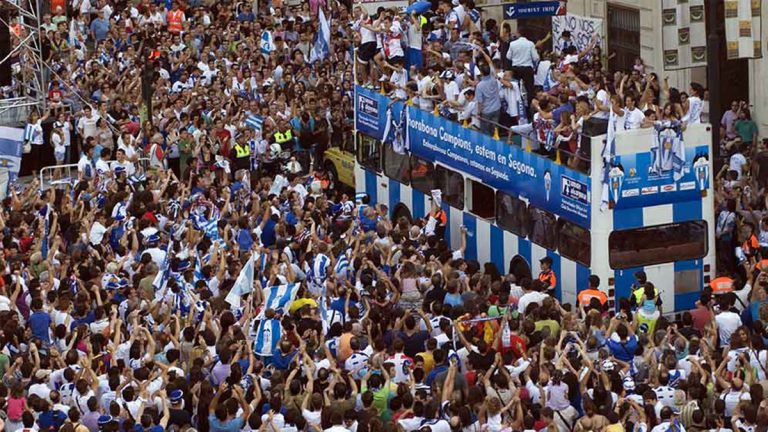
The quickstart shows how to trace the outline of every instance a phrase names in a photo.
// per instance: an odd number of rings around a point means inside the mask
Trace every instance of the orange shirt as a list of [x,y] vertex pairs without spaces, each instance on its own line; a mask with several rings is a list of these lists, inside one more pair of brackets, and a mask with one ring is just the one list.
[[183,29],[182,24],[184,16],[184,12],[180,10],[174,11],[172,10],[167,12],[168,31],[174,33],[180,33]]
[[557,279],[555,273],[550,270],[546,272],[540,272],[539,277],[539,281],[545,283],[548,289],[554,289],[557,283]]
[[713,294],[721,294],[733,291],[733,280],[729,277],[725,276],[721,276],[711,281],[710,284]]
[[339,343],[337,355],[339,361],[343,362],[350,357],[353,351],[350,345],[350,342],[353,336],[351,332],[347,333],[343,333],[339,338]]
[[601,305],[605,305],[608,300],[607,295],[598,289],[589,288],[580,292],[577,297],[578,303],[585,306],[589,304],[592,298],[597,298],[600,302]]

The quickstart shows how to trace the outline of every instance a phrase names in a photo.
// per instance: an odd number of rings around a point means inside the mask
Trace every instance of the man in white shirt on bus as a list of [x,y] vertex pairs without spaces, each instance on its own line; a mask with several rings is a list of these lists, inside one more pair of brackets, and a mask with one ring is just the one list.
[[624,114],[625,122],[625,129],[639,129],[645,117],[643,113],[636,105],[636,98],[632,95],[625,95],[625,102]]

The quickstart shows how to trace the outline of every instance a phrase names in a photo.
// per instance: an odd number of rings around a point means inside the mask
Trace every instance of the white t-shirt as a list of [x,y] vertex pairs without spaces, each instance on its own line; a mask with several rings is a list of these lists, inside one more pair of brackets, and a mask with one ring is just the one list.
[[[595,97],[596,101],[600,101],[600,103],[604,106],[610,107],[610,95],[605,90],[601,89],[597,93]],[[609,111],[598,111],[594,116],[595,118],[604,119],[609,119]]]
[[395,88],[394,94],[396,98],[403,100],[407,98],[407,94],[405,90],[405,87],[407,83],[407,73],[404,69],[397,71],[393,71],[390,78],[390,82]]
[[742,169],[743,165],[747,164],[747,161],[745,157],[742,153],[737,152],[732,155],[729,160],[729,170],[737,171],[738,175],[737,179],[741,179],[742,175]]
[[96,125],[100,117],[97,113],[92,112],[91,117],[82,116],[78,122],[78,129],[82,134],[83,138],[85,139],[89,137],[97,137],[98,133],[98,129]]
[[625,112],[625,122],[624,126],[626,130],[632,129],[636,129],[640,128],[641,124],[645,117],[643,113],[640,109],[636,108],[629,110],[625,108],[624,110]]
[[740,401],[751,401],[751,396],[748,390],[744,388],[740,389],[742,390],[737,391],[730,389],[727,393],[721,394],[720,399],[724,400],[725,406],[725,412],[726,416],[730,417],[733,413],[734,410]]
[[739,315],[733,312],[726,311],[720,313],[715,316],[715,320],[718,328],[719,335],[719,339],[721,346],[729,345],[731,335],[742,323]]
[[528,305],[532,303],[536,303],[540,305],[548,296],[547,294],[535,291],[531,291],[523,295],[518,301],[518,311],[524,314],[526,309]]
[[[460,92],[458,85],[455,81],[451,80],[445,84],[443,88],[445,96],[445,100],[458,101],[458,97]],[[451,110],[451,112],[455,112],[455,110]]]

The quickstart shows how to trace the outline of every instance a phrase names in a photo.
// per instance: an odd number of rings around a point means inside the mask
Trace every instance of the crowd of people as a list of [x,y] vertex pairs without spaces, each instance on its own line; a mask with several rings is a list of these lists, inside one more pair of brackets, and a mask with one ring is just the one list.
[[[554,51],[491,19],[484,21],[471,0],[445,1],[413,13],[382,9],[370,16],[362,6],[312,0],[296,6],[203,1],[51,1],[51,16],[45,16],[45,59],[50,79],[47,113],[33,113],[25,131],[25,164],[51,152],[59,163],[78,161],[77,177],[56,173],[54,184],[11,187],[0,212],[3,254],[0,258],[0,431],[259,431],[402,432],[597,431],[618,432],[767,431],[768,405],[765,401],[768,331],[768,271],[761,248],[768,245],[768,221],[762,218],[768,149],[758,149],[757,131],[743,102],[723,117],[724,151],[734,153],[718,182],[718,242],[725,271],[676,324],[667,318],[658,290],[670,288],[638,271],[630,296],[609,304],[605,282],[593,275],[574,304],[561,304],[553,295],[558,276],[545,256],[537,274],[502,269],[464,256],[464,246],[453,251],[446,242],[443,210],[435,204],[424,220],[390,219],[389,208],[338,188],[322,170],[323,153],[330,144],[350,148],[354,80],[488,133],[505,128],[534,136],[540,153],[567,150],[572,166],[580,163],[578,132],[591,117],[621,128],[649,127],[659,120],[689,124],[707,120],[707,91],[694,82],[686,93],[670,87],[638,61],[630,72],[610,74],[597,38],[579,52],[565,33]],[[324,19],[330,19],[330,43],[323,52]],[[53,122],[51,135],[43,132],[43,122]],[[18,80],[25,74],[23,52]]]

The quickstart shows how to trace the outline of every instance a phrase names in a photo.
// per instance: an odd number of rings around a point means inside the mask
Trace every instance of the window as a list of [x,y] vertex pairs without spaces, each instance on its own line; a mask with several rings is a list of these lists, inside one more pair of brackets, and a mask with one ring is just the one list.
[[494,191],[493,189],[479,182],[468,179],[469,193],[468,200],[468,210],[479,217],[486,219],[491,219],[495,218]]
[[411,169],[410,173],[411,181],[411,186],[415,189],[425,194],[429,194],[435,187],[435,181],[434,166],[432,163],[412,154],[410,159]]
[[462,175],[452,170],[438,165],[435,170],[436,178],[435,186],[442,191],[442,200],[453,207],[463,210],[464,206],[464,180]]
[[358,143],[357,154],[358,162],[363,166],[369,169],[379,172],[381,169],[381,159],[380,155],[381,147],[381,142],[372,137],[358,133]]
[[591,240],[590,231],[562,218],[558,220],[558,238],[559,242],[558,249],[559,253],[564,257],[588,266],[591,266]]
[[495,202],[496,206],[496,220],[498,225],[503,229],[511,232],[520,237],[527,237],[529,224],[528,213],[525,202],[513,196],[497,190]]
[[603,54],[614,53],[617,55],[610,61],[610,71],[620,70],[623,71],[632,70],[634,64],[635,58],[639,57],[641,48],[640,39],[640,12],[636,9],[627,8],[609,4],[607,9],[608,17],[608,35],[607,39],[609,43],[609,50],[602,50]]
[[531,205],[529,206],[530,228],[529,239],[535,243],[549,250],[556,250],[557,244],[557,224],[556,217],[552,214],[546,211],[537,208]]
[[408,184],[410,180],[409,158],[407,154],[400,154],[394,151],[391,145],[384,145],[384,171],[387,176],[404,184]]
[[[552,16],[546,16],[544,17],[535,17],[516,20],[517,25],[525,34],[528,39],[534,42],[545,39],[548,33],[552,31]],[[543,51],[552,51],[552,42],[549,38],[542,46]],[[540,0],[517,0],[517,3],[531,3]]]
[[667,224],[628,230],[614,231],[609,235],[609,262],[612,269],[620,269],[652,265],[677,261],[699,259],[706,255],[708,250],[707,221],[700,220],[678,223]]

